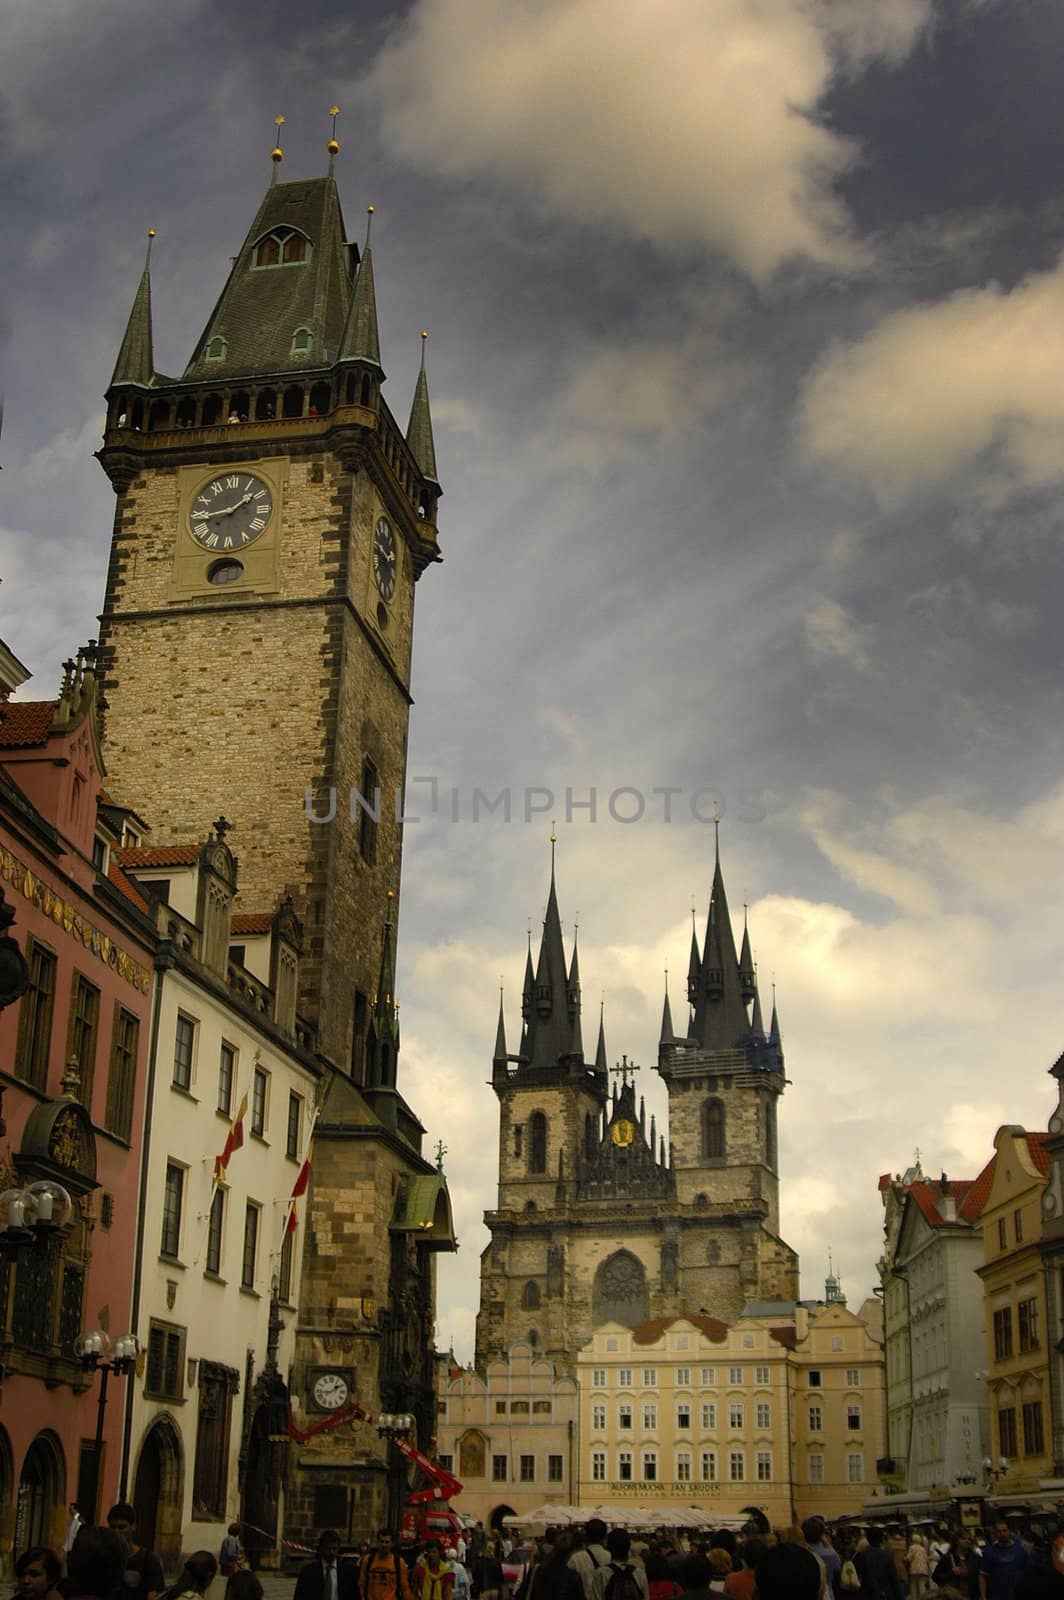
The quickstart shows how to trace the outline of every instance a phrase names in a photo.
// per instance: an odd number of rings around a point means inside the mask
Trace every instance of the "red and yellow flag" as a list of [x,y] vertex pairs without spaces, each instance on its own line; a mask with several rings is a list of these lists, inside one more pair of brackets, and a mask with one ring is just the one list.
[[214,1169],[215,1184],[224,1181],[227,1167],[232,1156],[244,1144],[244,1118],[247,1112],[248,1098],[245,1093],[241,1101],[225,1142],[222,1152],[215,1158]]

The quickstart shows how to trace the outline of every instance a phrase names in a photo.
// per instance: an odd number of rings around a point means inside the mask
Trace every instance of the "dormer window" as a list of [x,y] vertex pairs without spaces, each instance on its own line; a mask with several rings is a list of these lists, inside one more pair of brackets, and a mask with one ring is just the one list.
[[210,339],[206,347],[205,356],[208,361],[223,361],[228,353],[228,341],[223,337],[219,335]]
[[295,230],[278,227],[262,238],[254,248],[253,267],[260,268],[299,264],[307,260],[311,251],[311,245],[307,236]]
[[292,336],[291,349],[291,354],[300,354],[308,352],[312,345],[312,333],[310,329],[304,326],[296,329]]

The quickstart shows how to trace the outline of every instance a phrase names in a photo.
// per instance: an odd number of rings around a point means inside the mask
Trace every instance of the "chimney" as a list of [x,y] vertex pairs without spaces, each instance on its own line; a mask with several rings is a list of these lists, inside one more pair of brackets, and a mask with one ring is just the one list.
[[944,1222],[953,1223],[957,1222],[957,1207],[956,1200],[949,1189],[947,1175],[943,1173],[940,1180],[942,1193],[938,1208],[940,1216]]

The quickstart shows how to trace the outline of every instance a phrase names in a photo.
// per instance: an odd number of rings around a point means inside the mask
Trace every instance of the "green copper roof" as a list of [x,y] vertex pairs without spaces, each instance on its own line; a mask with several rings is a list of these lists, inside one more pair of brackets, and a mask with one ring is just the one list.
[[111,387],[122,384],[151,387],[154,377],[152,324],[149,261],[146,261],[131,310],[111,381]]
[[[332,177],[275,184],[268,189],[231,270],[225,286],[185,372],[185,379],[227,379],[299,372],[332,364],[338,356],[351,298],[349,250],[337,188]],[[294,232],[307,239],[305,259],[287,264],[256,266],[257,247],[268,234]],[[209,359],[209,346],[218,354]]]
[[419,1241],[429,1249],[455,1249],[454,1229],[449,1195],[443,1174],[413,1176],[406,1183],[398,1201],[391,1225],[393,1231],[415,1233]]

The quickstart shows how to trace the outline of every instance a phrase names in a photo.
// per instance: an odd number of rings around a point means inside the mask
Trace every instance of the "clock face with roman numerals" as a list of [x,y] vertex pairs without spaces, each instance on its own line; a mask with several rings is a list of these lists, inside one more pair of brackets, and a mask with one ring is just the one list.
[[221,473],[202,484],[193,499],[189,512],[189,529],[192,536],[204,549],[214,552],[231,552],[241,550],[255,541],[266,530],[273,513],[273,495],[269,487],[258,477],[245,471]]
[[394,534],[386,517],[380,516],[377,521],[374,533],[373,550],[373,569],[377,585],[384,600],[391,601],[395,591],[397,560],[397,552]]

